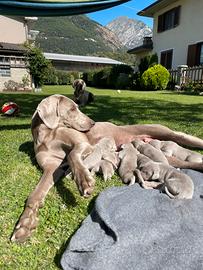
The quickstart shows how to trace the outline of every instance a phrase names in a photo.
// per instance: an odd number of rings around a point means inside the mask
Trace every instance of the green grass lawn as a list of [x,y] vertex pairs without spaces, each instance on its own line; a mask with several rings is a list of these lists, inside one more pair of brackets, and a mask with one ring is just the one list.
[[[49,193],[46,200],[44,208],[40,210],[40,224],[30,240],[23,244],[11,243],[9,239],[12,233],[14,227],[24,207],[24,203],[28,195],[32,191],[39,179],[41,172],[35,161],[34,156],[32,139],[30,129],[31,117],[38,103],[45,97],[50,94],[59,93],[71,97],[72,93],[71,87],[44,87],[43,92],[34,94],[0,93],[0,106],[9,101],[15,101],[20,107],[21,111],[18,117],[9,118],[0,116],[0,181],[1,185],[0,194],[0,269],[60,269],[60,258],[70,239],[71,235],[75,232],[92,208],[94,200],[98,193],[105,188],[114,185],[121,185],[119,178],[116,175],[111,181],[104,183],[100,177],[98,177],[94,194],[91,198],[87,199],[82,198],[78,192],[75,184],[72,180],[64,179],[55,186]],[[203,138],[203,128],[202,124],[203,116],[203,97],[197,96],[182,95],[166,91],[162,92],[145,92],[123,91],[119,94],[114,90],[90,89],[95,95],[95,103],[83,109],[84,112],[96,121],[109,121],[119,124],[158,123],[165,125],[173,129],[189,133]]]

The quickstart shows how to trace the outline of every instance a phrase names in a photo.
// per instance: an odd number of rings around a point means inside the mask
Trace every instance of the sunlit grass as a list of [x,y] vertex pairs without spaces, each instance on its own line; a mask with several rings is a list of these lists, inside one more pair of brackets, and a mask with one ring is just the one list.
[[[115,175],[112,181],[104,183],[102,179],[98,177],[94,194],[91,198],[85,199],[80,196],[74,182],[65,178],[54,187],[50,192],[47,197],[44,208],[40,210],[40,224],[38,228],[31,239],[24,244],[19,244],[11,243],[9,239],[15,224],[24,207],[24,203],[28,195],[33,189],[38,181],[41,174],[40,170],[35,162],[30,127],[31,117],[38,103],[45,97],[51,94],[58,93],[71,97],[73,92],[71,86],[55,87],[48,86],[43,88],[43,92],[30,94],[4,93],[0,95],[0,106],[9,101],[15,101],[20,107],[21,112],[19,116],[8,118],[0,116],[0,180],[1,184],[0,195],[0,269],[58,269],[60,258],[71,236],[79,226],[82,221],[91,210],[94,200],[98,193],[107,187],[114,185],[121,185],[119,178]],[[203,97],[199,96],[180,95],[175,93],[165,91],[161,92],[122,91],[119,94],[116,90],[90,89],[95,95],[95,103],[83,109],[83,111],[96,121],[111,121],[117,124],[158,123],[166,125],[171,128],[198,136],[203,138],[203,128],[202,124],[203,116]]]

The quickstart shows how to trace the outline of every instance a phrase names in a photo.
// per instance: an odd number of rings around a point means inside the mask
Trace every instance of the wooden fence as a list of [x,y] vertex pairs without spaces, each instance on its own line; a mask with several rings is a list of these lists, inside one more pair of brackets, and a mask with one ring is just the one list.
[[178,69],[170,70],[169,71],[173,82],[179,85],[183,85],[189,83],[203,84],[203,66],[189,67],[185,68],[181,68],[181,65]]

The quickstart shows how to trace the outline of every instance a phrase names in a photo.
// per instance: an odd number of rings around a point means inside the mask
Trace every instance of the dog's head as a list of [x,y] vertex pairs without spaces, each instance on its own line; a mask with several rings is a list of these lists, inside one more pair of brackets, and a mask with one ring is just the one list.
[[153,163],[149,162],[147,164],[139,168],[141,172],[142,176],[145,181],[151,180],[155,180],[159,179],[160,172],[158,164],[157,165],[154,161]]
[[33,116],[33,119],[37,113],[46,126],[51,129],[55,129],[56,128],[60,125],[60,126],[64,126],[75,129],[79,131],[88,131],[94,125],[94,121],[84,114],[78,109],[78,105],[75,102],[68,98],[62,95],[52,95],[42,100],[40,104],[38,106]]
[[86,87],[86,83],[81,79],[76,79],[73,83],[72,85],[75,91],[74,92],[74,96],[77,98],[84,92]]
[[135,141],[132,141],[133,146],[136,148],[138,148],[140,146],[145,144],[146,143],[141,140],[137,139],[133,140]]

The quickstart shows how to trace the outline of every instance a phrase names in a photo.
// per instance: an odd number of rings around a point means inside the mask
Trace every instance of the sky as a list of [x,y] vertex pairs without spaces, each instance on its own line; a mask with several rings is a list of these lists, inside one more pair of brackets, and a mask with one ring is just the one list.
[[145,22],[148,26],[152,27],[152,19],[137,15],[137,12],[143,9],[151,4],[155,2],[155,0],[132,0],[130,1],[125,3],[121,5],[108,9],[105,10],[87,14],[90,18],[98,22],[103,25],[105,25],[120,16],[126,16],[132,19],[136,19]]

